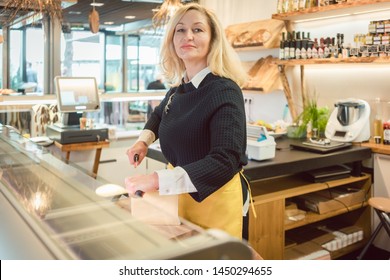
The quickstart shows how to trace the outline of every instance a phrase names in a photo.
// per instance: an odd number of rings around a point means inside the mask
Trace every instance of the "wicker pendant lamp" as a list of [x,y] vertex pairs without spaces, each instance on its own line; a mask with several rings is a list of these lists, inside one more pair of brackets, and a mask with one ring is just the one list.
[[162,4],[156,11],[153,17],[153,25],[155,28],[162,27],[167,24],[172,15],[173,15],[178,8],[182,6],[181,0],[165,0]]
[[62,11],[61,0],[4,0],[4,6],[3,13],[6,13],[7,19],[4,24],[8,25],[10,24],[21,15],[26,14],[30,12],[43,15],[44,14],[48,15],[53,19],[58,19],[62,22]]
[[[99,32],[99,25],[100,27],[99,20],[99,14],[95,8],[95,5],[93,5],[93,7],[90,12],[89,15],[89,24],[91,32],[94,33],[94,34]],[[93,4],[95,4],[95,0],[93,0]]]

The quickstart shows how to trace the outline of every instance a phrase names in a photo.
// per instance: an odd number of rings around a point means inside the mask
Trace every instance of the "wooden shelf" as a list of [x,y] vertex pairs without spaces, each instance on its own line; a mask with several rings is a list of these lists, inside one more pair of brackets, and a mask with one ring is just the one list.
[[338,250],[330,252],[331,256],[331,259],[334,260],[339,258],[349,253],[355,252],[357,250],[363,248],[368,241],[369,239],[369,237],[368,237],[358,242],[347,246]]
[[288,176],[263,180],[251,183],[253,200],[254,205],[265,203],[279,199],[284,199],[293,197],[301,195],[308,193],[345,185],[355,183],[359,183],[363,184],[371,177],[365,173],[362,177],[355,177],[351,176],[347,178],[335,180],[324,183],[312,183],[307,181],[303,179],[299,176]]
[[308,211],[306,214],[306,217],[302,220],[294,222],[285,223],[285,230],[289,230],[303,226],[317,222],[333,217],[356,210],[360,208],[365,207],[368,205],[365,201],[364,203],[360,203],[355,205],[349,206],[348,208],[344,208],[333,211],[323,214],[319,214],[312,212]]
[[[334,260],[339,258],[349,253],[351,253],[359,249],[364,247],[364,245],[368,242],[369,238],[367,237],[368,238],[363,238],[363,240],[357,242],[335,251],[330,251],[331,259]],[[288,249],[286,246],[285,250]],[[293,249],[293,246],[292,247]]]
[[[370,209],[367,205],[367,202],[363,202],[322,214],[307,211],[306,216],[303,220],[297,221],[285,222],[285,207],[287,199],[314,192],[340,186],[360,188],[366,191],[369,198],[370,196],[371,176],[367,174],[357,177],[351,176],[347,178],[329,181],[325,183],[312,183],[305,180],[299,174],[296,176],[292,175],[272,178],[251,182],[251,187],[253,198],[253,202],[259,223],[253,218],[250,219],[250,236],[254,236],[249,240],[256,250],[262,253],[265,259],[283,259],[285,244],[285,234],[290,230],[297,230],[300,228],[311,227],[316,224],[331,221],[343,224],[346,218],[346,225],[355,225],[362,228],[365,236],[370,236]],[[332,258],[338,257],[349,252],[351,246],[338,252],[333,257],[333,253],[331,253]],[[363,243],[359,243],[359,247]]]
[[268,50],[277,49],[275,48],[269,48],[262,45],[263,46],[247,46],[237,47],[233,47],[233,49],[237,52],[244,52],[259,51]]
[[369,142],[361,143],[361,146],[367,147],[371,148],[371,149],[373,153],[377,153],[381,154],[390,155],[390,145],[386,145],[382,143],[381,144],[377,144],[375,143],[373,138],[370,138]]
[[351,15],[355,14],[364,13],[376,12],[382,10],[390,10],[390,0],[373,0],[371,1],[357,1],[331,5],[320,7],[315,7],[298,11],[291,12],[285,13],[273,14],[271,18],[275,19],[293,21],[323,19],[329,17],[333,17]]
[[339,59],[335,58],[313,59],[302,59],[280,60],[276,60],[275,63],[279,65],[293,66],[302,65],[325,64],[354,64],[358,63],[359,64],[370,64],[368,63],[377,64],[389,64],[390,62],[390,57],[381,57],[383,58],[375,57],[351,57],[349,58],[343,58]]

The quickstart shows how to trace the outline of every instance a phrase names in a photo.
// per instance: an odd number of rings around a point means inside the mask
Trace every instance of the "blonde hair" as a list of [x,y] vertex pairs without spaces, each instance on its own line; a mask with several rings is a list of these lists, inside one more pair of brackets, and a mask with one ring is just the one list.
[[211,34],[210,49],[207,58],[207,65],[213,74],[219,76],[231,79],[240,86],[243,86],[247,79],[247,75],[243,68],[240,60],[237,54],[228,41],[227,42],[226,36],[221,24],[215,14],[199,4],[192,3],[183,6],[177,10],[173,17],[169,21],[162,45],[160,57],[162,70],[169,83],[174,86],[180,84],[185,68],[184,63],[176,54],[173,42],[174,35],[176,26],[185,13],[190,10],[196,10],[203,14],[206,18],[211,30]]

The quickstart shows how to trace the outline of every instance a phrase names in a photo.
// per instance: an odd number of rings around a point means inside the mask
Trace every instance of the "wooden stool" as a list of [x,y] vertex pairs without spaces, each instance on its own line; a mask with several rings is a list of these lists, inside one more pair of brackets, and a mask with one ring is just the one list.
[[384,227],[388,234],[388,235],[390,239],[390,198],[380,197],[373,197],[368,200],[368,204],[374,209],[378,216],[380,220],[380,222],[375,230],[371,236],[370,239],[363,249],[362,251],[357,258],[357,259],[361,260],[364,256],[369,247],[375,239],[382,227]]

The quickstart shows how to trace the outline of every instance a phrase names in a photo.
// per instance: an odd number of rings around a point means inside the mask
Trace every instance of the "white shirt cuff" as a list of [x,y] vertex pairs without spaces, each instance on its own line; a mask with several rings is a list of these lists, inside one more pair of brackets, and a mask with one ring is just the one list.
[[145,129],[144,128],[140,134],[137,141],[142,141],[146,143],[147,145],[148,146],[152,144],[155,140],[156,139],[155,135],[151,130]]
[[183,168],[179,167],[175,167],[174,169],[170,169],[160,170],[154,171],[158,174],[159,180],[159,195],[172,195],[177,194],[197,192],[196,188],[195,188],[190,179],[189,176]]

